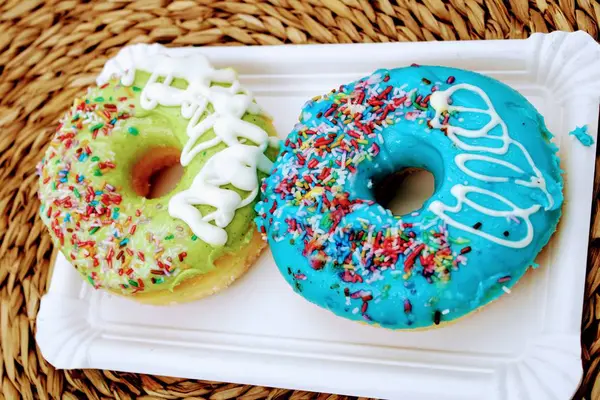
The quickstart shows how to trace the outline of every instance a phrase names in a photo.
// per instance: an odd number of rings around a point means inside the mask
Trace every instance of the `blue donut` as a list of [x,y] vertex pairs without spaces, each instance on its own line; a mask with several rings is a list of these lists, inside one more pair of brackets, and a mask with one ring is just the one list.
[[[262,199],[257,205],[257,225],[269,243],[277,266],[289,284],[306,299],[343,317],[393,329],[423,328],[446,323],[466,315],[503,295],[535,264],[534,260],[556,229],[561,213],[563,183],[555,146],[540,114],[522,95],[499,81],[473,72],[443,67],[414,65],[406,68],[383,70],[308,101],[303,108],[299,120],[281,148],[271,174],[262,184]],[[373,185],[389,175],[411,166],[431,171],[435,180],[435,192],[420,209],[406,215],[394,215],[375,201]]]

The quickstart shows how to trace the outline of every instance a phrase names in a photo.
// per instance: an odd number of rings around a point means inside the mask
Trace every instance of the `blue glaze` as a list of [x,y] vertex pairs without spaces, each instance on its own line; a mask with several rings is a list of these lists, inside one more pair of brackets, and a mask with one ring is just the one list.
[[577,127],[568,134],[572,136],[573,136],[581,143],[585,146],[588,147],[595,143],[594,142],[593,138],[588,134],[587,129],[587,125],[583,125],[585,126]]
[[[335,92],[308,102],[303,109],[298,123],[282,147],[271,175],[263,183],[261,200],[256,207],[258,228],[266,235],[278,267],[289,284],[306,299],[343,317],[395,329],[421,328],[457,319],[498,298],[522,277],[555,230],[561,213],[563,183],[555,146],[540,114],[523,96],[500,82],[472,72],[442,67],[414,67],[377,71],[372,75],[344,86]],[[455,156],[464,152],[440,130],[427,127],[436,113],[428,100],[432,90],[443,91],[463,82],[484,90],[512,137],[522,144],[545,180],[548,197],[541,189],[515,184],[516,179],[529,180],[533,173],[522,152],[512,144],[506,154],[497,157],[518,166],[523,172],[519,173],[501,165],[477,161],[468,163],[470,169],[484,175],[508,177],[507,182],[484,182],[465,173],[455,163]],[[457,200],[449,191],[457,184],[471,185],[499,194],[522,209],[538,205],[542,206],[529,217],[534,231],[532,242],[522,248],[508,247],[444,222],[428,208],[436,200],[453,207]],[[406,167],[419,167],[431,171],[435,178],[435,192],[421,209],[407,215],[397,216],[375,203],[372,183]],[[525,237],[527,229],[522,219],[492,217],[466,205],[452,218],[495,237],[517,241]],[[489,119],[480,113],[459,112],[449,116],[448,123],[468,129],[478,129]],[[475,93],[460,89],[450,97],[454,105],[483,108],[485,102]],[[387,113],[388,126],[376,122],[373,129],[362,130],[372,117],[380,118],[374,105],[381,98],[388,104],[405,104]],[[474,193],[468,198],[484,207],[505,212],[507,206],[493,197]],[[470,145],[493,146],[495,141],[488,138],[467,139]],[[353,106],[351,113],[359,123],[337,112],[348,108],[348,99],[363,106]],[[373,257],[370,242],[384,247],[383,256]],[[344,168],[336,165],[345,159],[354,159]],[[329,183],[334,185],[324,190],[321,175]],[[359,131],[361,143],[350,141]],[[389,86],[393,86],[389,94],[381,93]]]

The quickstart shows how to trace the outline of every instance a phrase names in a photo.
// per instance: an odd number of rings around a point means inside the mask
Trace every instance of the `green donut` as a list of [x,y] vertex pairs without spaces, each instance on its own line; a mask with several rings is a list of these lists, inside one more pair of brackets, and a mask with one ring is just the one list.
[[[94,287],[125,295],[134,295],[138,300],[157,303],[189,300],[207,295],[226,286],[244,271],[264,246],[263,242],[255,239],[254,206],[258,199],[237,210],[233,219],[226,228],[227,240],[223,246],[214,246],[199,239],[184,221],[172,217],[168,211],[169,200],[176,194],[188,188],[208,160],[227,146],[223,142],[196,155],[184,169],[183,175],[173,190],[161,197],[149,199],[139,195],[132,184],[132,171],[143,157],[173,149],[181,150],[188,139],[186,133],[187,119],[182,117],[180,107],[157,106],[149,111],[140,106],[141,91],[152,75],[148,72],[136,70],[133,85],[125,86],[116,77],[100,87],[91,87],[84,97],[77,99],[63,118],[38,168],[39,183],[40,214],[54,242],[83,277]],[[271,121],[267,116],[245,113],[242,119],[261,128],[271,136],[277,136]],[[170,86],[182,89],[189,85],[184,79],[175,79]],[[215,210],[210,205],[198,205],[203,216]],[[209,129],[201,140],[215,138],[214,130]],[[229,185],[223,187],[237,192],[242,196],[248,193]],[[265,154],[272,160],[276,155],[275,149],[268,149]],[[262,179],[266,175],[258,170],[258,178]],[[174,288],[187,288],[179,293]]]

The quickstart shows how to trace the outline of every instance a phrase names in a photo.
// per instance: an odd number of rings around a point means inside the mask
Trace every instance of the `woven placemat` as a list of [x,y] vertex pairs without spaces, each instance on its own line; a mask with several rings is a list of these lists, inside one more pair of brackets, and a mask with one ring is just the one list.
[[[57,371],[43,359],[34,341],[35,321],[41,295],[46,291],[52,244],[37,216],[38,205],[35,166],[56,126],[58,117],[70,104],[77,91],[91,83],[105,61],[123,45],[139,42],[158,42],[170,45],[264,45],[283,44],[478,39],[524,38],[533,32],[585,30],[598,40],[600,4],[597,0],[449,0],[403,0],[389,1],[345,0],[305,1],[294,0],[246,1],[169,1],[157,0],[104,2],[21,0],[0,1],[0,388],[0,399],[62,398],[171,399],[181,398],[238,399],[341,399],[347,397],[250,386],[94,370]],[[577,398],[600,399],[599,367],[600,357],[600,217],[593,224],[582,338],[585,378]]]

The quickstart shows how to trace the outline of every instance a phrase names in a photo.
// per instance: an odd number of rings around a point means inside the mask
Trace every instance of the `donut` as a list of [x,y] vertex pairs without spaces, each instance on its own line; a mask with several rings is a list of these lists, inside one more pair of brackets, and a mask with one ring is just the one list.
[[[469,314],[506,293],[524,275],[556,229],[561,213],[563,183],[556,147],[542,117],[523,96],[501,82],[473,72],[445,67],[415,65],[391,70],[384,69],[310,100],[304,105],[299,120],[283,144],[270,176],[261,184],[261,200],[257,205],[257,225],[269,244],[278,268],[288,283],[307,300],[342,317],[391,329],[431,329]],[[414,167],[432,172],[435,182],[434,194],[420,208],[404,215],[395,215],[376,201],[375,189],[391,175]]]
[[[99,79],[99,84],[77,99],[61,121],[39,167],[39,183],[40,215],[57,247],[92,286],[148,303],[163,304],[188,301],[209,295],[227,286],[244,273],[266,246],[256,230],[254,207],[258,199],[260,181],[271,169],[276,150],[270,148],[270,136],[276,135],[270,118],[263,113],[249,92],[241,86],[233,69],[214,69],[205,57],[197,54],[171,58],[161,46],[140,45],[122,50],[113,61],[108,62]],[[152,180],[161,171],[178,163],[183,170],[179,181],[169,190],[156,197],[150,196]]]

